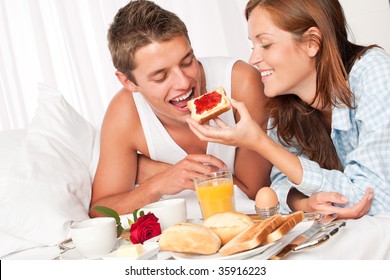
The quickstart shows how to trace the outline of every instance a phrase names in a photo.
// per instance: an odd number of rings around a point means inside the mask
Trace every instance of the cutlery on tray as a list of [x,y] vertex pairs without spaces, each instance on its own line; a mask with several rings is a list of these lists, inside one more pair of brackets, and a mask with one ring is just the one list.
[[310,239],[306,242],[305,242],[298,246],[293,249],[294,252],[309,248],[316,246],[317,246],[328,240],[339,231],[342,227],[346,225],[346,221],[344,220],[341,220],[330,223],[327,227],[326,225],[321,231],[326,230],[326,232],[322,234],[318,237],[314,239]]
[[[337,218],[337,214],[331,214],[318,218],[320,219],[315,219],[311,227],[293,239],[290,243],[285,246],[278,252],[272,257],[270,259],[274,260],[278,260],[282,259],[295,249],[301,247],[301,249],[310,247],[319,244],[315,244],[303,246],[307,242],[314,236],[322,230],[329,227],[333,221]],[[320,243],[330,238],[330,232],[328,237],[323,236],[324,240]],[[335,232],[332,233],[332,235],[339,231],[335,229]]]

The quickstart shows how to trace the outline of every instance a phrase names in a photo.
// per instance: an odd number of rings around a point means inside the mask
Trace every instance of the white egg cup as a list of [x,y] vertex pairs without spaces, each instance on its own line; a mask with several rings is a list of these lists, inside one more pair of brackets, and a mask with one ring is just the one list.
[[267,219],[276,214],[279,213],[280,203],[278,203],[278,204],[272,207],[266,208],[258,208],[255,204],[255,210],[258,216],[259,215],[261,218],[266,219]]

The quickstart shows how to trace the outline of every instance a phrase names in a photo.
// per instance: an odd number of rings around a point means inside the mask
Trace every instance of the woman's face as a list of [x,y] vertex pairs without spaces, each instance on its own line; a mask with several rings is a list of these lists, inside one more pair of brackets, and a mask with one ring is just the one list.
[[295,94],[309,104],[314,98],[316,86],[316,70],[314,57],[310,56],[306,50],[306,43],[301,43],[294,39],[293,34],[277,27],[272,20],[268,12],[263,8],[258,6],[252,12],[248,20],[248,30],[249,38],[252,42],[253,48],[249,63],[257,68],[261,74],[265,89],[265,94],[269,97],[273,97],[288,94]]

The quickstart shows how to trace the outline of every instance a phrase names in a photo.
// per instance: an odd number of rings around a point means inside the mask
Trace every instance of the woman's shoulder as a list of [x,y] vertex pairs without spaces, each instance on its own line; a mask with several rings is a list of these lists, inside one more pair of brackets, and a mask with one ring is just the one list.
[[366,87],[377,87],[386,84],[390,83],[390,55],[382,49],[376,47],[371,49],[367,50],[362,56],[354,65],[349,75],[349,80],[351,87],[357,89],[360,87],[368,88]]
[[375,47],[368,50],[363,54],[359,60],[357,60],[351,71],[351,74],[355,73],[359,73],[361,71],[366,71],[369,69],[373,70],[374,69],[387,69],[387,71],[390,71],[390,54],[388,53],[384,50],[378,47]]
[[374,127],[378,121],[384,118],[384,115],[388,116],[389,112],[390,104],[390,55],[381,49],[377,48],[374,48],[367,51],[360,60],[356,62],[349,76],[349,80],[352,92],[354,93],[356,100],[358,106],[356,110],[356,118],[360,119],[364,119]]

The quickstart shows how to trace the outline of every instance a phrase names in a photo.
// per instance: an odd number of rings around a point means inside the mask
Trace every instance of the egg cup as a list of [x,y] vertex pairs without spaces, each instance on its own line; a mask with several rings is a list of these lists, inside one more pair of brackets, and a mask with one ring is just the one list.
[[255,205],[255,210],[258,216],[259,215],[261,218],[266,219],[267,219],[274,215],[278,213],[279,211],[280,204],[278,202],[278,204],[272,207],[266,208],[259,208],[256,206]]

